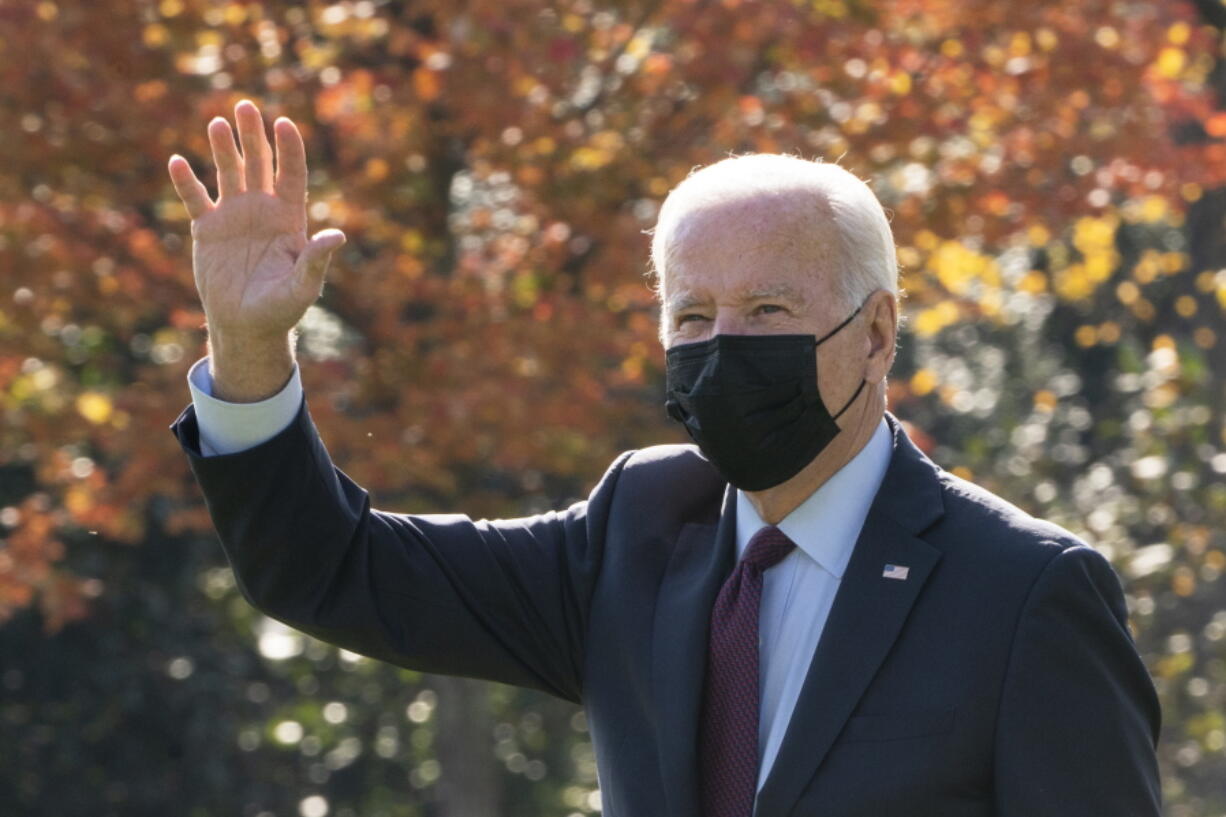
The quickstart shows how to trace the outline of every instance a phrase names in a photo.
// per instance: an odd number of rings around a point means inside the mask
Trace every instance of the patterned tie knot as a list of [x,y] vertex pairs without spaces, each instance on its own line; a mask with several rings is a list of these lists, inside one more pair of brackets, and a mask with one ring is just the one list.
[[777,527],[767,525],[755,533],[749,542],[742,560],[760,571],[764,571],[778,563],[795,547],[795,543]]

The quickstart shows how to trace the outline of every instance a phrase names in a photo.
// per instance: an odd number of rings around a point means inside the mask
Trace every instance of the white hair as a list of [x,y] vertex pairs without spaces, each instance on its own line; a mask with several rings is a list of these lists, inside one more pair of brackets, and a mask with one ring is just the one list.
[[[677,228],[685,214],[699,208],[761,197],[771,198],[798,192],[811,194],[834,228],[839,252],[836,294],[850,310],[861,304],[874,290],[885,289],[898,296],[898,274],[896,253],[891,230],[883,208],[867,184],[837,164],[778,154],[750,154],[731,157],[695,170],[669,193],[661,208],[652,236],[651,265],[657,277],[657,288],[662,287],[669,260],[675,248]],[[815,223],[814,230],[824,230],[823,225]]]

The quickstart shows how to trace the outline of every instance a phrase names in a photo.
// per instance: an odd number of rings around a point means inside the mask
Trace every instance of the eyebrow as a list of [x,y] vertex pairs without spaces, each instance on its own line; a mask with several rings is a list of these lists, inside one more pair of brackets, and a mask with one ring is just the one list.
[[[738,293],[738,300],[743,301],[751,301],[778,298],[783,298],[802,305],[807,302],[800,290],[788,284],[779,284],[760,287]],[[704,298],[689,292],[681,292],[667,299],[666,307],[669,312],[676,313],[702,304],[706,302]]]

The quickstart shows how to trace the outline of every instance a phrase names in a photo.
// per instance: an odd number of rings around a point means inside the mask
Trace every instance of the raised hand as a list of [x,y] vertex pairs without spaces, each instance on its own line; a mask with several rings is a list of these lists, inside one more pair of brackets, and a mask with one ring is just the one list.
[[[292,121],[282,116],[275,121],[276,164],[258,108],[246,99],[235,107],[241,156],[228,121],[218,116],[209,123],[208,135],[217,172],[218,199],[214,202],[185,159],[177,154],[170,158],[168,168],[172,182],[191,218],[194,275],[208,323],[215,368],[221,344],[244,353],[229,355],[237,364],[228,375],[232,383],[261,367],[253,354],[277,345],[284,350],[287,334],[320,295],[330,256],[346,240],[342,231],[326,228],[307,240],[305,147],[300,133]],[[268,382],[259,382],[245,398],[255,399],[254,392],[268,391]],[[286,360],[275,361],[276,371],[284,373]]]

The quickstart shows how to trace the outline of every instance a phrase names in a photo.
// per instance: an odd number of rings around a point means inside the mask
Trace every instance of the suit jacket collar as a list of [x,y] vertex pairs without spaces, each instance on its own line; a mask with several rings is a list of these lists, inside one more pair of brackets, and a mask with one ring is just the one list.
[[[941,554],[917,536],[944,513],[937,467],[913,445],[897,419],[887,413],[893,448],[890,463],[853,550],[777,758],[758,796],[757,817],[785,817],[819,766],[898,635],[907,616]],[[709,615],[716,595],[735,565],[735,488],[725,487],[718,524],[698,522],[683,526],[660,587],[654,622],[652,650],[652,685],[661,769],[669,799],[666,813],[673,817],[700,817],[697,754],[698,723],[706,665]],[[885,564],[908,566],[908,580],[901,581],[882,577]]]

